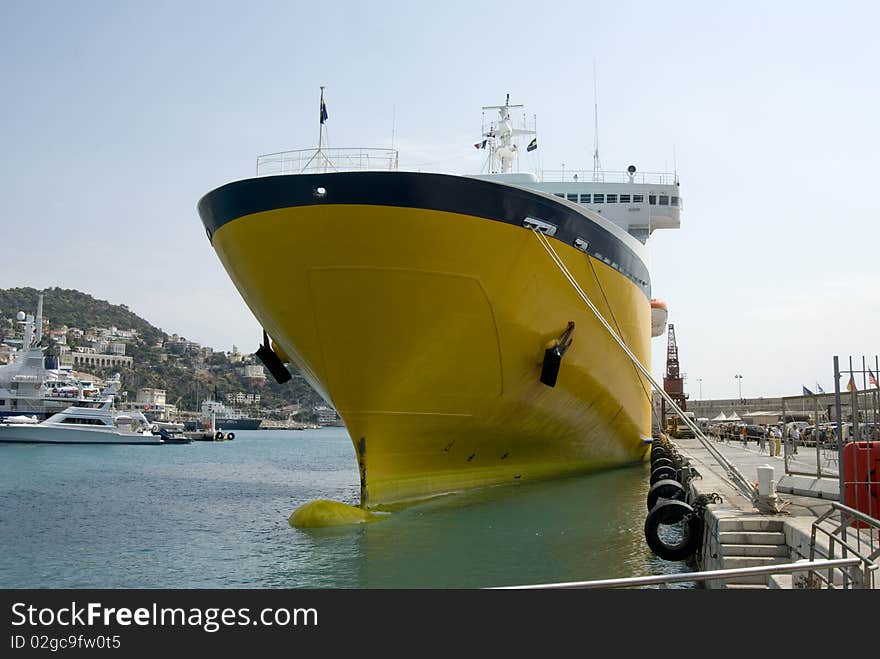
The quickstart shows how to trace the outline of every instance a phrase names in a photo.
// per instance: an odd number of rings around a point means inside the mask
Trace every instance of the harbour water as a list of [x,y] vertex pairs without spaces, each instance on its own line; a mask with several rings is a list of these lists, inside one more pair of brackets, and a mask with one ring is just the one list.
[[319,530],[301,530],[290,527],[286,518],[297,506],[317,498],[357,503],[358,479],[354,450],[343,427],[307,431],[240,431],[234,441],[161,446],[70,446],[0,445],[0,588],[468,588],[609,578],[688,571],[684,563],[670,563],[654,558],[644,541],[645,498],[648,486],[647,465],[543,483],[501,487],[445,497],[400,511],[375,524]]

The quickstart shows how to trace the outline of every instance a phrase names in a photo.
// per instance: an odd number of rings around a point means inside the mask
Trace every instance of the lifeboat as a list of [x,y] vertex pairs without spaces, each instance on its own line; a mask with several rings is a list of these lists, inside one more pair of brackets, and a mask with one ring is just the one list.
[[668,310],[665,301],[657,299],[652,299],[650,304],[651,308],[651,321],[652,337],[658,337],[665,333],[668,314]]

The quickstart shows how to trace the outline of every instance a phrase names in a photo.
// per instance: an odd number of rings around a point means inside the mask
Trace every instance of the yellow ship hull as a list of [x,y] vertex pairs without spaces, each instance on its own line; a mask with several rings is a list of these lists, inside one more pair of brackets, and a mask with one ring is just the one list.
[[[469,488],[549,478],[632,463],[643,459],[651,427],[650,386],[583,303],[530,229],[472,214],[423,207],[406,186],[399,193],[407,204],[372,203],[370,194],[333,197],[335,178],[357,174],[318,176],[326,196],[310,200],[298,195],[295,203],[260,197],[257,178],[244,191],[226,186],[227,201],[208,195],[199,205],[214,248],[244,300],[285,357],[340,414],[355,446],[361,475],[361,506],[376,508]],[[651,312],[646,283],[567,243],[551,238],[554,248],[585,291],[643,364],[650,361]],[[571,346],[563,357],[555,387],[539,382],[546,345],[561,335],[571,320],[575,323]],[[366,182],[400,187],[400,175],[386,174]],[[480,185],[496,185],[462,179],[466,194],[480,194]],[[458,208],[461,204],[445,200],[432,205]],[[542,204],[560,204],[528,192]]]

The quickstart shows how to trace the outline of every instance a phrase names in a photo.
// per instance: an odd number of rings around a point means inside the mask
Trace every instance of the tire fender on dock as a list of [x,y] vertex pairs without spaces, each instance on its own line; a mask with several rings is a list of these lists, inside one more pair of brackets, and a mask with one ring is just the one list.
[[647,501],[647,507],[650,512],[657,503],[659,499],[671,499],[683,501],[687,498],[687,492],[683,486],[677,480],[669,479],[662,479],[653,484],[648,492]]
[[[698,549],[701,541],[703,520],[690,505],[683,501],[668,499],[660,499],[647,516],[644,529],[646,541],[649,547],[655,555],[664,560],[671,561],[680,561],[691,557]],[[684,521],[682,537],[677,541],[673,543],[662,537],[660,532],[661,526],[667,526],[677,524]]]
[[674,467],[667,465],[662,465],[652,469],[649,484],[652,486],[661,480],[678,480],[678,472]]

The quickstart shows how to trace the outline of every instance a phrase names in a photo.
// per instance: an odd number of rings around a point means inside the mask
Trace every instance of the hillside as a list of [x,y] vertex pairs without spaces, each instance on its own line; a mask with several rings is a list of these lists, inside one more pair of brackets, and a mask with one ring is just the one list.
[[[261,398],[260,407],[265,410],[278,409],[281,417],[287,416],[284,407],[299,403],[306,409],[322,403],[321,399],[295,371],[291,382],[279,385],[269,376],[265,382],[244,378],[238,371],[241,363],[232,363],[226,353],[187,349],[185,345],[169,341],[169,335],[131,311],[124,305],[114,305],[79,291],[55,287],[39,291],[33,288],[0,289],[0,328],[8,333],[16,312],[35,313],[39,293],[44,294],[43,313],[51,329],[58,329],[65,325],[85,330],[94,327],[111,327],[138,330],[138,339],[126,344],[126,354],[135,360],[132,368],[118,369],[122,377],[122,389],[132,401],[140,387],[165,388],[167,402],[185,410],[197,410],[202,400],[215,392],[222,401],[228,393],[259,393]],[[93,368],[89,371],[103,377],[111,376],[116,369]],[[44,337],[44,345],[50,345]]]
[[22,288],[0,289],[0,316],[12,317],[19,311],[34,314],[39,294],[44,294],[43,317],[49,319],[52,329],[65,325],[81,328],[114,326],[126,329],[136,329],[145,341],[154,343],[165,334],[159,329],[129,310],[125,305],[114,305],[76,290],[55,287],[41,291],[33,288]]

